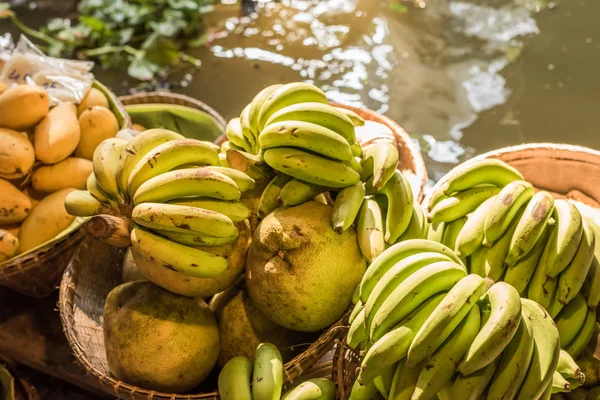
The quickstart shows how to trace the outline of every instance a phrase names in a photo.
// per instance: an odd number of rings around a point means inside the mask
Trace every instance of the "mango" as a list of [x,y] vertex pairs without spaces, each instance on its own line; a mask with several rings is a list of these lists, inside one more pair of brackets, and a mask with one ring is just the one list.
[[98,89],[92,87],[88,92],[81,102],[77,108],[77,115],[79,116],[90,107],[97,106],[108,108],[109,104],[107,97]]
[[1,224],[0,229],[6,231],[10,233],[14,236],[18,238],[18,235],[20,231],[21,224],[19,223],[14,223],[12,224],[6,225],[2,225]]
[[72,188],[60,190],[49,195],[39,202],[24,221],[19,232],[20,248],[21,252],[26,252],[50,240],[55,237],[69,226],[73,221],[75,217],[68,214],[64,205],[64,201],[68,193],[76,189]]
[[26,136],[19,132],[10,129],[0,128],[0,178],[9,179],[18,179],[28,174],[32,167],[35,161],[35,154],[33,145]]
[[144,132],[146,129],[143,125],[134,123],[134,124],[131,125],[131,129],[135,131]]
[[46,197],[47,193],[43,193],[36,190],[31,186],[27,186],[23,191],[24,194],[30,199],[31,203],[31,209],[35,208],[36,205],[45,197]]
[[45,90],[37,86],[23,84],[12,87],[4,91],[0,96],[0,127],[9,128],[15,130],[25,130],[33,126],[39,122],[48,114],[49,106],[49,98]]
[[45,192],[52,192],[66,188],[86,189],[86,183],[89,176],[93,171],[92,161],[86,159],[74,157],[70,157],[53,165],[46,165],[36,169],[32,175],[32,186],[36,191]]
[[162,391],[170,393],[181,393],[189,391],[201,383],[208,375],[216,363],[219,351],[219,332],[214,316],[207,305],[202,299],[179,296],[156,286],[149,282],[138,281],[123,284],[113,289],[108,295],[104,309],[104,326],[106,353],[110,372],[118,379],[145,389]]
[[0,179],[0,225],[16,223],[23,221],[28,216],[31,211],[32,207],[30,199],[22,192],[9,182],[2,179]]
[[52,109],[48,114],[35,129],[34,141],[35,153],[37,159],[46,164],[54,164],[68,157],[76,148],[79,142],[81,134],[79,124],[77,120],[76,109],[75,105],[71,103],[61,103]]
[[99,106],[93,106],[82,113],[79,118],[79,123],[81,130],[81,139],[77,147],[75,156],[92,160],[95,148],[104,140],[115,136],[119,129],[118,121],[112,112],[107,108]]
[[19,242],[18,238],[11,233],[5,230],[0,229],[0,262],[3,262],[14,257],[18,253],[19,247]]

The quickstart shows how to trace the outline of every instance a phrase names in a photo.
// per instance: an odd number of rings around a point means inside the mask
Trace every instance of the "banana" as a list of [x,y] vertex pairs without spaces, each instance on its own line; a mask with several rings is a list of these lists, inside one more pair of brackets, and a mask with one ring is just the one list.
[[259,138],[259,143],[262,149],[267,149],[281,147],[294,147],[303,149],[335,160],[344,161],[349,161],[353,159],[353,155],[350,146],[346,140],[335,132],[323,126],[308,122],[298,121],[282,121],[266,126],[261,132]]
[[342,188],[353,185],[359,181],[360,175],[352,168],[338,161],[329,159],[304,151],[295,148],[285,147],[266,149],[263,156],[266,163],[277,171],[285,173],[295,178],[319,185],[336,188]]
[[595,333],[596,325],[596,310],[588,310],[585,320],[583,324],[577,333],[575,338],[571,342],[567,343],[561,344],[562,348],[574,358],[577,359],[583,351],[593,337]]
[[[590,288],[591,288],[588,292],[587,297],[588,307],[595,309],[600,302],[600,290],[596,289],[600,287],[600,264],[598,260],[597,256],[593,257],[589,272],[588,273],[588,277],[590,284]],[[600,242],[599,238],[596,242]]]
[[548,221],[551,216],[554,209],[554,199],[552,195],[545,191],[540,191],[533,196],[527,205],[524,212],[519,221],[511,241],[506,263],[509,267],[515,265],[517,261],[524,257],[530,252],[542,235],[546,228]]
[[459,373],[451,388],[449,398],[452,399],[475,400],[479,400],[490,382],[495,372],[499,361],[499,357],[486,367],[475,372],[470,375],[466,376]]
[[267,121],[274,113],[288,106],[299,103],[312,102],[327,104],[327,99],[325,95],[320,89],[313,85],[301,82],[295,82],[281,86],[269,94],[264,101],[257,115],[257,132],[260,132],[259,139]]
[[136,136],[127,143],[124,150],[120,155],[116,170],[116,179],[119,190],[123,197],[125,202],[128,202],[130,198],[128,191],[128,184],[131,173],[141,158],[151,150],[161,144],[172,140],[185,139],[182,135],[166,129],[150,129]]
[[436,190],[431,195],[431,204],[444,195],[448,195],[468,189],[478,185],[489,184],[502,188],[512,181],[524,179],[522,175],[515,169],[502,161],[494,159],[485,159],[481,160],[475,160],[464,163],[452,170],[441,182]]
[[350,396],[349,396],[348,400],[371,400],[377,396],[378,391],[373,382],[369,383],[370,384],[364,386],[360,384],[358,380],[355,380],[351,390]]
[[357,183],[341,190],[337,195],[334,204],[331,219],[331,225],[336,233],[341,234],[352,225],[358,214],[365,196],[365,188],[361,181]]
[[585,380],[585,376],[579,367],[569,353],[564,350],[560,350],[560,354],[559,359],[556,370],[558,372],[566,378],[568,379],[575,380],[580,384],[584,384]]
[[275,84],[267,87],[262,90],[254,97],[250,103],[248,113],[248,119],[250,123],[250,130],[254,136],[254,137],[258,138],[260,131],[258,127],[258,116],[261,108],[266,99],[276,90],[282,87],[282,84]]
[[487,250],[486,254],[484,270],[485,272],[485,276],[496,282],[502,278],[506,268],[505,260],[509,250],[510,242],[518,223],[518,219],[519,213],[516,217],[511,223],[511,224],[502,236]]
[[430,357],[442,344],[451,334],[454,330],[467,315],[476,302],[484,293],[486,289],[486,284],[483,278],[475,274],[471,274],[458,281],[454,287],[452,287],[444,299],[431,314],[415,336],[408,352],[406,364],[411,368]]
[[449,222],[445,225],[444,233],[442,239],[442,243],[451,249],[454,249],[457,237],[461,230],[464,226],[467,220],[466,216],[462,218]]
[[534,349],[534,341],[531,323],[522,313],[520,322],[517,331],[506,348],[498,359],[499,363],[490,385],[487,398],[489,400],[508,400],[514,398],[527,374]]
[[428,240],[440,243],[442,242],[444,229],[445,227],[445,223],[441,222],[439,223],[431,223],[431,224],[428,230],[427,236],[427,240]]
[[407,257],[414,254],[426,252],[437,252],[448,256],[451,260],[464,267],[461,260],[447,247],[442,244],[428,240],[422,239],[414,239],[392,245],[371,263],[363,277],[360,286],[360,299],[366,303],[370,295],[377,283],[388,270],[398,262]]
[[260,343],[256,349],[254,363],[252,383],[252,400],[280,400],[283,383],[283,364],[281,354],[276,346],[270,343]]
[[293,178],[285,174],[279,173],[272,179],[262,192],[258,209],[258,213],[259,217],[263,218],[269,214],[273,211],[279,207],[277,201],[280,195],[282,189],[287,183],[293,179]]
[[499,188],[491,186],[485,186],[483,187],[477,187],[464,190],[453,195],[438,202],[431,210],[428,217],[429,221],[433,223],[442,222],[449,222],[466,216],[475,210],[486,200],[491,197],[496,195],[500,192]]
[[[289,392],[282,397],[282,400],[332,400],[335,398],[336,388],[334,383],[328,379],[322,378],[314,378],[305,381]],[[244,398],[239,400],[245,400]]]
[[547,267],[546,274],[551,277],[555,277],[565,269],[571,261],[576,253],[583,234],[583,221],[580,212],[572,203],[565,200],[560,199],[555,201],[555,217],[557,224],[553,234],[550,238],[547,247]]
[[502,236],[518,213],[523,205],[524,205],[534,196],[534,189],[532,185],[525,181],[518,180],[507,184],[500,192],[488,211],[485,223],[483,245],[489,247]]
[[[247,152],[252,152],[252,146],[248,139],[244,136],[243,129],[240,118],[232,118],[228,123],[226,127],[225,134],[230,143],[234,145],[238,148],[242,149]],[[222,148],[223,151],[223,145]]]
[[281,206],[289,206],[298,205],[308,201],[320,194],[328,191],[328,188],[310,183],[297,179],[293,179],[285,184],[281,190],[277,202]]
[[460,362],[471,343],[477,334],[480,326],[480,314],[478,306],[475,305],[469,313],[448,339],[434,354],[425,364],[420,371],[415,390],[410,400],[430,399],[449,381],[456,371],[456,367]]
[[349,317],[348,322],[350,324],[354,323],[353,322],[361,311],[364,309],[364,303],[363,305],[362,301],[358,300],[353,309]]
[[218,389],[221,400],[253,400],[251,390],[250,383],[253,366],[252,362],[246,356],[237,356],[228,361],[219,374],[218,379]]
[[356,227],[358,244],[362,254],[370,263],[374,260],[385,250],[386,246],[384,235],[384,225],[383,216],[379,204],[373,198],[365,198],[363,201],[356,219]]
[[427,232],[428,224],[425,219],[421,206],[416,202],[413,206],[413,212],[408,226],[402,235],[398,239],[396,243],[407,240],[416,239],[421,239],[425,237]]
[[102,203],[88,192],[87,190],[74,190],[67,195],[65,199],[65,209],[70,215],[84,217],[100,214],[112,214],[110,207]]
[[220,213],[195,207],[170,204],[148,203],[142,203],[133,208],[132,215],[133,221],[139,225],[151,229],[160,229],[179,233],[198,234],[222,238],[237,236],[238,231],[232,220],[225,215]]
[[[547,271],[548,265],[547,260],[549,243],[547,243],[538,263],[538,265],[528,286],[527,295],[528,298],[535,301],[545,308],[549,308],[555,295],[558,282],[558,278],[553,278],[546,275],[545,271]],[[556,229],[551,232],[555,233]],[[552,235],[551,233],[550,240],[551,240]]]
[[465,375],[469,375],[487,366],[497,358],[508,345],[515,334],[521,321],[521,305],[519,293],[511,286],[503,282],[499,282],[492,285],[485,295],[483,300],[489,302],[490,312],[489,317],[473,341],[458,368],[461,374]]
[[510,266],[506,269],[503,281],[513,286],[519,293],[523,294],[534,274],[543,252],[551,229],[548,225],[542,234],[542,235],[531,250],[523,257],[518,260],[514,265]]
[[545,388],[543,393],[542,394],[539,398],[539,400],[551,400],[552,398],[552,390],[553,386],[551,381],[546,388]]
[[560,352],[560,341],[558,332],[552,320],[542,306],[531,300],[525,298],[521,299],[523,316],[530,321],[535,345],[530,365],[525,378],[516,397],[517,400],[528,400],[540,398],[548,386],[551,385],[553,375],[558,363]]
[[352,144],[351,142],[351,148],[354,156],[362,159],[363,155],[364,155],[362,147],[357,142],[353,142]]
[[92,172],[89,176],[86,183],[86,187],[89,193],[95,198],[102,203],[110,205],[110,209],[111,208],[116,211],[119,211],[119,207],[117,203],[116,198],[114,198],[103,190],[98,184],[94,173]]
[[365,304],[366,327],[370,328],[373,318],[382,305],[396,288],[408,279],[413,279],[413,274],[419,270],[431,264],[442,261],[453,262],[450,258],[443,254],[435,252],[425,252],[411,255],[401,260],[390,268],[377,283]]
[[572,342],[575,338],[580,328],[584,325],[588,309],[586,301],[580,293],[574,299],[567,304],[565,306],[560,312],[555,319],[556,326],[559,332],[560,340],[563,347]]
[[98,185],[107,193],[115,198],[119,198],[119,190],[116,179],[116,174],[119,158],[127,145],[127,141],[122,139],[114,138],[109,138],[100,143],[96,148],[93,154],[93,169]]
[[128,192],[133,196],[142,183],[154,177],[184,165],[220,165],[218,154],[209,143],[192,139],[181,139],[179,140],[173,140],[159,145],[142,157],[131,172],[128,183]]
[[242,151],[233,149],[227,149],[225,156],[225,164],[221,163],[222,166],[235,169],[239,171],[243,172],[253,179],[259,179],[270,178],[274,176],[273,170],[264,163],[260,161],[259,156]]
[[250,144],[250,152],[255,155],[258,151],[257,135],[256,137],[251,128],[251,123],[249,115],[250,109],[251,104],[248,104],[242,111],[240,115],[240,123],[242,131],[242,136],[243,134],[245,140]]
[[361,179],[365,181],[372,177],[373,177],[373,188],[378,191],[382,189],[386,183],[392,176],[397,167],[399,156],[398,151],[395,145],[387,141],[383,141],[374,144],[365,150],[362,160],[362,170]]
[[381,375],[377,376],[373,381],[374,384],[378,391],[382,396],[386,400],[390,398],[390,394],[394,376],[396,368],[396,365],[392,365],[392,366],[385,368]]
[[366,310],[362,309],[351,324],[348,331],[347,336],[347,344],[350,348],[355,349],[362,342],[368,338],[365,322],[365,311]]
[[493,204],[496,195],[490,197],[478,206],[477,209],[470,214],[465,224],[457,236],[454,248],[459,257],[465,257],[474,253],[477,249],[481,247],[484,237],[484,233],[485,221],[489,207]]
[[334,132],[346,140],[349,145],[354,144],[356,140],[354,127],[350,118],[338,109],[328,104],[308,102],[305,102],[291,105],[277,111],[268,119],[261,134],[273,124],[289,121],[299,121],[318,125]]
[[145,182],[138,189],[133,199],[134,206],[144,202],[153,202],[160,203],[175,199],[189,197],[206,197],[223,200],[232,201],[239,201],[241,194],[240,190],[233,179],[219,172],[210,170],[205,167],[172,171],[164,173]]
[[566,393],[571,391],[570,383],[557,371],[555,371],[553,375],[552,386],[552,393]]
[[486,260],[489,249],[484,247],[481,247],[473,253],[470,257],[468,263],[468,272],[472,274],[476,274],[483,277],[486,277]]
[[224,215],[230,218],[234,222],[240,222],[249,218],[251,214],[251,210],[247,206],[240,202],[219,200],[207,198],[196,198],[192,197],[190,198],[184,198],[171,200],[167,203],[183,206],[195,207],[216,212]]
[[367,351],[361,363],[358,379],[362,384],[368,384],[387,367],[394,364],[404,358],[407,354],[410,346],[415,335],[432,312],[446,296],[445,292],[433,296],[424,302],[389,332],[380,339],[375,342]]
[[168,269],[190,276],[200,278],[211,278],[219,275],[225,271],[228,267],[228,260],[222,257],[214,255],[205,251],[191,247],[182,245],[161,237],[143,229],[136,227],[131,232],[132,252],[136,255],[149,259],[163,266]]
[[403,362],[399,362],[395,369],[389,398],[392,400],[410,400],[416,387],[418,378],[421,370],[421,365],[417,368],[407,368]]
[[550,303],[546,309],[546,310],[553,320],[561,311],[564,307],[564,305],[558,301],[557,296],[557,292],[555,291],[554,295]]
[[557,300],[562,304],[567,304],[580,292],[587,276],[594,257],[596,238],[594,232],[584,220],[583,224],[584,228],[584,232],[577,251],[567,268],[560,273],[557,288]]
[[373,342],[380,338],[404,318],[426,299],[440,292],[449,290],[453,286],[462,278],[467,275],[462,266],[450,261],[440,261],[426,266],[413,273],[410,278],[405,280],[392,291],[379,308],[370,321],[369,333],[369,337]]
[[406,230],[410,222],[412,216],[414,199],[412,190],[408,181],[399,170],[395,170],[392,176],[386,183],[381,190],[381,194],[386,196],[388,203],[386,218],[386,226],[385,239],[386,243],[391,244],[395,243],[398,239]]
[[352,122],[354,127],[363,126],[365,125],[365,120],[355,112],[346,108],[342,107],[334,107],[337,109],[348,117]]
[[174,242],[187,246],[198,247],[216,247],[226,245],[233,242],[237,239],[237,235],[226,237],[216,237],[207,235],[190,233],[176,232],[168,230],[154,228],[156,229],[152,229],[153,232]]
[[202,167],[204,170],[216,172],[224,175],[228,177],[233,180],[238,188],[241,192],[245,192],[254,188],[255,186],[255,181],[246,174],[245,173],[232,168],[230,168],[219,166],[213,166],[211,165]]
[[245,149],[232,143],[232,142],[228,140],[224,142],[223,142],[220,147],[220,154],[223,154],[230,150],[245,151]]

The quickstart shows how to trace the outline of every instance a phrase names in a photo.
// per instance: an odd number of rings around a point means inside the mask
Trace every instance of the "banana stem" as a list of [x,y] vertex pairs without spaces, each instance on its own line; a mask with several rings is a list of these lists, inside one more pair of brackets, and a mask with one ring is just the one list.
[[84,225],[87,234],[94,238],[94,239],[120,247],[130,247],[131,243],[129,231],[129,219],[124,217],[120,217],[104,214],[100,214],[89,219]]

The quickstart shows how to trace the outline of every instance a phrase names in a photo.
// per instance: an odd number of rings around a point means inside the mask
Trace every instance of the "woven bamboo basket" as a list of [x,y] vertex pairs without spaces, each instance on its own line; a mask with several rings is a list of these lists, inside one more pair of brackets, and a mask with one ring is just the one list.
[[[44,297],[48,295],[55,289],[59,282],[65,267],[73,253],[77,244],[82,240],[83,234],[80,229],[85,219],[77,217],[68,228],[53,239],[29,251],[4,262],[0,263],[0,284],[30,297]],[[121,128],[129,127],[130,121],[123,106],[112,92],[99,82],[94,82],[94,86],[103,92],[109,100],[110,109],[116,116]]]
[[[473,159],[495,158],[504,161],[521,172],[526,180],[530,182],[537,189],[549,191],[557,198],[566,198],[578,201],[593,207],[600,208],[600,152],[586,147],[565,144],[543,143],[535,143],[513,146],[491,151],[477,156]],[[361,361],[360,355],[354,350],[348,347],[345,338],[336,342],[333,361],[333,370],[334,380],[338,389],[338,399],[344,400],[348,398],[351,392],[352,386],[357,376]],[[440,179],[425,198],[423,203],[428,205],[433,190],[443,183],[446,179]],[[348,322],[343,320],[340,329],[347,332]]]
[[[130,385],[111,376],[108,367],[105,351],[103,329],[103,308],[106,297],[113,288],[121,283],[121,267],[125,253],[124,249],[111,246],[88,238],[83,241],[78,251],[69,264],[64,274],[60,289],[59,306],[63,327],[69,343],[76,357],[89,373],[97,378],[106,391],[122,399],[148,400],[163,399],[219,399],[218,393],[215,391],[217,370],[213,372],[197,390],[198,394],[172,394],[148,390]],[[349,310],[343,317],[322,333],[316,341],[300,349],[301,353],[284,365],[286,388],[290,388],[301,381],[310,377],[324,377],[331,378],[333,367],[333,345],[343,340],[346,330],[344,322],[349,314]],[[400,157],[398,168],[408,176],[417,198],[421,199],[423,187],[428,178],[421,155],[405,131],[392,121],[372,111],[343,106],[356,112],[366,119],[383,123],[390,128],[393,140],[399,149]],[[147,98],[142,95],[121,97],[121,101],[127,106],[139,101],[145,104],[152,103],[182,104],[217,114],[211,109],[195,100],[169,93],[152,93]],[[221,144],[226,138],[222,135],[214,141]],[[364,145],[373,138],[363,138]],[[221,118],[223,129],[226,123]]]

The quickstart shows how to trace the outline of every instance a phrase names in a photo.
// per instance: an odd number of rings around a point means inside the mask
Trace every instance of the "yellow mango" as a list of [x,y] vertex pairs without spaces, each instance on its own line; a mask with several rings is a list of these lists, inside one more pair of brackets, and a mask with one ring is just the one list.
[[19,233],[21,225],[20,223],[13,223],[15,224],[5,225],[0,225],[0,229],[8,232],[17,238]]
[[10,128],[16,130],[23,130],[31,127],[39,122],[48,114],[49,106],[49,98],[46,92],[40,87],[23,84],[12,87],[4,91],[0,96],[0,127]]
[[30,199],[31,203],[31,209],[33,210],[38,203],[45,197],[46,197],[47,193],[40,192],[35,190],[32,186],[27,186],[23,191],[24,194]]
[[79,142],[81,136],[79,124],[77,118],[75,105],[71,103],[61,103],[52,109],[48,114],[35,129],[34,144],[36,158],[46,164],[54,164],[68,157],[76,148]]
[[143,125],[134,123],[133,125],[132,123],[131,129],[135,131],[144,132],[146,129]]
[[67,188],[86,189],[86,183],[89,176],[93,171],[92,161],[82,158],[71,157],[52,165],[45,165],[35,170],[32,176],[32,186],[36,191],[45,192],[53,192],[62,189]]
[[5,261],[13,257],[18,253],[19,247],[19,242],[18,238],[11,233],[5,230],[0,229],[0,262]]
[[112,112],[108,108],[97,106],[93,106],[82,113],[79,118],[79,123],[81,130],[81,139],[75,153],[76,156],[90,160],[92,159],[95,148],[104,140],[115,136],[119,128],[118,121]]
[[10,129],[0,128],[0,178],[9,179],[18,179],[28,174],[35,161],[34,147],[27,137],[21,133]]
[[9,182],[2,179],[0,179],[0,225],[5,224],[10,224],[23,221],[28,215],[32,208],[30,199],[22,192]]
[[74,219],[74,216],[69,215],[66,210],[64,204],[67,194],[76,189],[69,188],[60,190],[49,195],[39,202],[22,224],[19,234],[20,248],[21,252],[26,252],[50,240],[55,237],[70,225]]
[[109,103],[107,97],[99,90],[95,88],[91,88],[78,106],[77,111],[78,117],[85,111],[89,108],[95,106],[99,106],[107,108],[109,107]]

